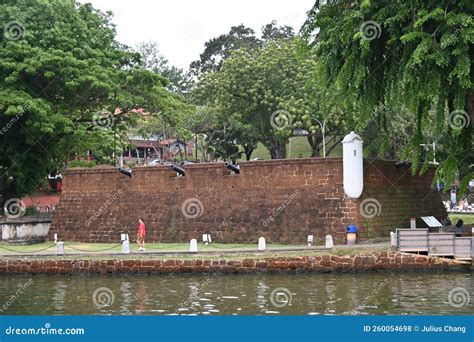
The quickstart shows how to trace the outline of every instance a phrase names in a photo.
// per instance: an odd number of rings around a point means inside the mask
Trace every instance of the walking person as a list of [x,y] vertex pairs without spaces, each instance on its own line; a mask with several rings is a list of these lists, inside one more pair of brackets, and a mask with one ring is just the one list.
[[139,218],[138,223],[139,221],[137,236],[137,242],[139,246],[139,252],[145,251],[144,245],[145,247],[146,228],[143,220],[141,219],[143,218]]

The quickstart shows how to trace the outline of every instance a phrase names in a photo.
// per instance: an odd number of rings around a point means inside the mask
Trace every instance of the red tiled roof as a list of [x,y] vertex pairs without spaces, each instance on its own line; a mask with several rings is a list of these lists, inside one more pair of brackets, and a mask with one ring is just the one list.
[[160,142],[160,146],[164,146],[178,142],[178,141],[183,144],[187,144],[186,143],[180,140],[176,139],[165,139],[161,141]]
[[143,140],[137,139],[129,139],[130,144],[131,144],[136,147],[143,148],[156,148],[160,147],[160,142],[158,141]]

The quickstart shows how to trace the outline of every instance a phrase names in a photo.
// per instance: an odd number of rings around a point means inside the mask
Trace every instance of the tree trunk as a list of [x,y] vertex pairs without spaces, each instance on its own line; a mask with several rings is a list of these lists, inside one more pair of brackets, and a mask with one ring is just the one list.
[[204,162],[208,162],[208,147],[209,145],[203,142],[201,142],[202,158]]
[[270,151],[271,159],[285,159],[286,157],[286,144],[282,146],[281,144],[276,143],[271,146]]
[[322,133],[318,130],[317,132],[313,134],[309,134],[307,137],[308,142],[311,148],[311,157],[319,157],[321,156],[322,138]]
[[198,162],[198,136],[196,132],[195,139],[195,162]]
[[244,144],[243,149],[244,147],[244,151],[246,158],[246,160],[249,161],[254,150],[254,148],[253,147],[245,146]]

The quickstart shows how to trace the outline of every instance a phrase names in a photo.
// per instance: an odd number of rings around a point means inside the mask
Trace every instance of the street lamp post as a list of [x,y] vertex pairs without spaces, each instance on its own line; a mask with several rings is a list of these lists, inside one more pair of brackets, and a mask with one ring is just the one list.
[[[325,138],[325,134],[326,120],[325,118],[321,124],[321,121],[316,118],[312,118],[315,120],[316,120],[321,127],[322,132],[323,146],[323,157],[326,158],[326,151]],[[328,115],[331,116],[332,114],[332,113]]]

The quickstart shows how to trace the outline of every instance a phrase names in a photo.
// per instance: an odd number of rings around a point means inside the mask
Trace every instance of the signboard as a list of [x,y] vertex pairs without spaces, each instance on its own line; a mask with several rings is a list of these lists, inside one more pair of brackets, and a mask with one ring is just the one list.
[[440,227],[443,225],[433,216],[428,216],[426,217],[421,217],[422,220],[430,227]]

